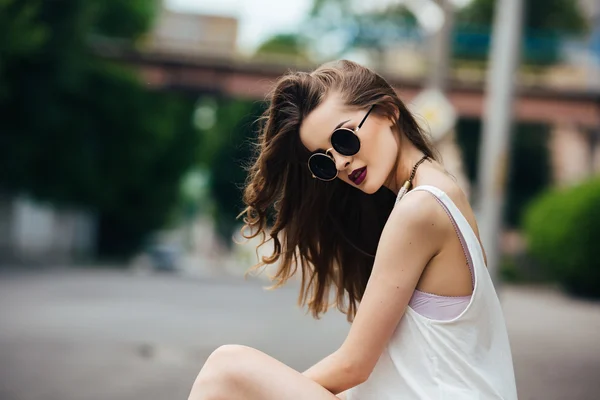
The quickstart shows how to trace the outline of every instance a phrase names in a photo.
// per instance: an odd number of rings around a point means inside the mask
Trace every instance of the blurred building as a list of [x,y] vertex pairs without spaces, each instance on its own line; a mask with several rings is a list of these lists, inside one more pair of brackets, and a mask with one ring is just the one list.
[[94,256],[96,227],[94,215],[83,211],[72,209],[59,209],[49,204],[42,204],[21,196],[0,196],[0,263],[4,265],[19,264],[34,265],[38,264],[49,265],[65,265],[88,260]]
[[236,43],[238,31],[238,20],[231,17],[178,12],[172,11],[163,6],[158,16],[154,27],[147,40],[146,45],[149,50],[163,52],[179,54],[188,56],[209,55],[224,57],[232,57],[236,51]]

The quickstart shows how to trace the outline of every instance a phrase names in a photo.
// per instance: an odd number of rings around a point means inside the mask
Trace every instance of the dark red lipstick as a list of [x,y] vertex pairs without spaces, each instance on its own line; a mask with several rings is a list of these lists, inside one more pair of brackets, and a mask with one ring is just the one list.
[[367,173],[367,168],[366,166],[361,168],[356,169],[349,174],[349,178],[355,185],[359,185],[363,182],[366,177]]

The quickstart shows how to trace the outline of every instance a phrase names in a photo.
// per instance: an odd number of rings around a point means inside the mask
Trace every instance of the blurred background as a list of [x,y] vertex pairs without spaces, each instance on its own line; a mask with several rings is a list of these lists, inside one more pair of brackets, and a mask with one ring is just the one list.
[[370,67],[386,77],[432,135],[449,170],[472,200],[493,256],[490,264],[505,311],[512,343],[520,399],[600,399],[600,96],[600,4],[599,0],[298,0],[288,2],[272,0],[0,0],[0,400],[145,399],[149,400],[186,398],[195,376],[212,350],[229,342],[254,346],[301,371],[336,349],[350,327],[335,310],[316,322],[296,306],[297,281],[275,291],[265,291],[268,272],[244,278],[244,272],[258,260],[253,243],[235,245],[240,226],[241,190],[257,127],[255,121],[266,107],[265,96],[277,78],[290,69],[308,71],[325,61],[347,57]]

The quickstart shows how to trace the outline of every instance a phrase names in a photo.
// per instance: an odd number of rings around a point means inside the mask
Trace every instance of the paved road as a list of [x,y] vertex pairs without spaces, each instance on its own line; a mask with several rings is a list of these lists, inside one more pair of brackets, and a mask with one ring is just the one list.
[[[301,371],[335,349],[343,339],[348,327],[343,316],[333,312],[317,322],[295,307],[297,287],[293,286],[269,292],[262,289],[263,282],[230,278],[194,279],[172,275],[137,275],[129,273],[102,271],[67,271],[58,273],[2,276],[0,280],[0,400],[150,400],[185,399],[197,371],[213,349],[224,343],[242,343],[261,349]],[[521,400],[600,399],[600,304],[572,301],[550,290],[505,287],[502,294],[511,336]]]

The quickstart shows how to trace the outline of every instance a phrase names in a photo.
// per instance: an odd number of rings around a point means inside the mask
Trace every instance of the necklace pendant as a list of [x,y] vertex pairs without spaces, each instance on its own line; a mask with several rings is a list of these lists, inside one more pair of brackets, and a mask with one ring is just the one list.
[[399,192],[397,196],[395,204],[396,203],[398,203],[407,192],[411,184],[410,181],[406,181],[399,191]]

